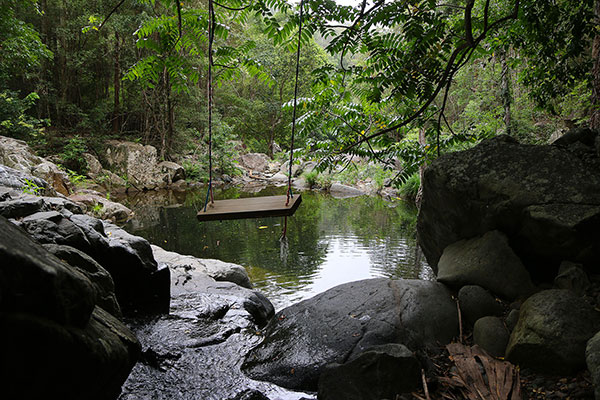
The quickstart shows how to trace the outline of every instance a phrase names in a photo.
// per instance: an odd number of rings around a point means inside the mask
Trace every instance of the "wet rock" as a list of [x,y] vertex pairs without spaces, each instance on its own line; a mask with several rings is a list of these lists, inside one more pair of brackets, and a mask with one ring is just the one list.
[[3,380],[2,395],[7,398],[31,399],[48,398],[76,399],[80,398],[99,399],[115,399],[121,386],[137,359],[139,352],[139,343],[129,330],[111,315],[95,305],[97,300],[94,286],[84,274],[62,262],[33,240],[22,230],[0,216],[0,292],[2,296],[0,300],[0,372]]
[[506,354],[510,361],[540,372],[560,374],[568,374],[573,373],[585,366],[585,354],[586,342],[600,329],[600,314],[582,299],[571,292],[566,290],[553,289],[543,291],[532,296],[524,302],[520,310],[520,316],[518,322],[511,335]]
[[123,387],[122,400],[131,400],[143,398],[212,399],[234,398],[243,389],[250,389],[244,395],[263,393],[269,398],[282,398],[296,400],[303,396],[287,392],[270,384],[252,381],[239,371],[239,361],[249,349],[261,340],[257,324],[262,325],[274,315],[273,305],[261,294],[230,282],[220,282],[200,273],[195,273],[183,283],[174,278],[170,314],[151,318],[133,319],[129,323],[143,345],[145,357],[144,363],[138,363]]
[[520,144],[508,136],[501,136],[484,141],[471,150],[446,154],[434,161],[424,172],[422,202],[417,225],[418,237],[430,266],[435,270],[445,248],[455,242],[477,236],[492,230],[499,230],[507,234],[515,252],[532,274],[533,281],[554,279],[559,265],[563,260],[569,260],[597,270],[597,261],[600,257],[600,249],[597,245],[600,238],[600,160],[594,150],[582,144],[583,148],[562,147],[553,145],[540,146]]
[[458,298],[463,318],[471,327],[478,319],[487,316],[496,316],[501,314],[503,310],[502,305],[496,301],[494,297],[486,290],[480,286],[472,285],[468,285],[461,288],[458,293]]
[[354,197],[358,196],[365,195],[365,192],[359,189],[355,188],[351,186],[345,185],[338,182],[334,182],[329,189],[331,195],[336,198],[345,198]]
[[114,280],[116,296],[123,311],[157,311],[168,310],[170,278],[168,268],[159,269],[154,259],[150,245],[145,239],[129,234],[117,226],[86,215],[72,215],[67,217],[56,211],[34,213],[24,218],[19,224],[38,242],[44,244],[55,244],[71,246],[90,256],[109,272]]
[[597,399],[600,398],[600,332],[598,332],[587,342],[585,354],[586,358],[586,364],[591,376],[594,387],[595,398]]
[[578,295],[582,296],[590,285],[590,282],[586,273],[582,268],[581,264],[577,264],[566,261],[560,265],[558,274],[554,281],[554,285],[556,288],[570,290]]
[[456,306],[448,290],[441,284],[429,281],[407,280],[392,280],[380,278],[348,283],[333,288],[312,298],[293,305],[278,312],[265,329],[265,340],[248,354],[242,368],[253,379],[266,380],[288,388],[310,390],[316,390],[318,377],[327,364],[344,362],[373,346],[391,343],[402,343],[411,349],[415,350],[447,343],[459,332]]
[[506,318],[506,322],[505,320],[506,325],[510,332],[512,332],[518,321],[520,312],[519,311],[519,310],[514,309],[509,312],[509,313]]
[[22,198],[11,200],[7,200],[0,202],[0,216],[7,218],[20,218],[34,213],[39,211],[43,209],[44,204],[42,199],[34,196],[27,196],[26,198]]
[[509,338],[509,332],[500,318],[493,316],[487,316],[476,320],[473,330],[473,341],[489,354],[496,357],[504,357]]
[[121,317],[121,311],[114,292],[114,283],[111,275],[93,259],[84,253],[72,247],[68,246],[52,244],[47,244],[42,246],[59,259],[79,271],[88,278],[94,287],[96,298],[96,304],[117,318]]
[[140,350],[139,343],[133,334],[120,322],[111,315],[97,306],[84,326],[79,327],[61,324],[55,321],[28,314],[4,312],[0,314],[0,325],[4,326],[0,333],[0,344],[2,355],[0,362],[0,369],[3,379],[2,393],[5,398],[34,400],[43,398],[111,400],[118,396],[121,386],[139,357]]
[[412,391],[421,385],[421,367],[415,355],[402,344],[389,344],[369,348],[354,359],[344,364],[329,364],[324,370],[319,379],[318,399],[323,400],[369,400],[392,399],[398,394]]
[[248,389],[239,393],[239,394],[229,400],[269,400],[269,398],[259,391],[254,389]]
[[70,324],[81,327],[87,324],[95,303],[95,292],[89,280],[81,273],[67,266],[30,238],[27,234],[4,218],[0,217],[0,271],[0,291],[2,295],[0,305],[2,312],[20,312],[55,321],[61,324]]
[[152,252],[154,257],[157,262],[167,264],[172,271],[173,286],[178,287],[182,286],[191,287],[196,282],[194,275],[206,275],[218,281],[227,281],[235,283],[246,288],[251,288],[250,280],[246,271],[242,266],[213,259],[200,259],[192,256],[182,255],[164,250],[158,246],[152,245]]
[[514,253],[508,243],[506,236],[498,231],[490,231],[480,237],[468,240],[464,240],[451,244],[445,249],[438,263],[438,281],[454,287],[459,287],[470,284],[482,286],[496,294],[511,300],[532,293],[534,289],[527,271],[519,259]]

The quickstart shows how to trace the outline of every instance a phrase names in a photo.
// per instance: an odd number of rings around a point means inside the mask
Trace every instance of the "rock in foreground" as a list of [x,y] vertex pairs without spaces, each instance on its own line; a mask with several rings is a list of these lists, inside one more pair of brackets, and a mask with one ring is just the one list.
[[518,322],[511,335],[505,356],[512,362],[542,372],[558,374],[569,374],[577,371],[585,366],[585,354],[587,341],[600,329],[600,313],[579,297],[567,290],[554,289],[543,291],[532,296],[522,305]]
[[265,340],[249,353],[242,368],[251,378],[270,381],[286,388],[309,390],[316,390],[319,376],[327,364],[335,363],[342,364],[374,346],[392,343],[400,343],[415,351],[420,349],[448,343],[458,332],[458,326],[456,305],[447,289],[439,283],[415,280],[393,280],[380,278],[348,283],[333,288],[312,298],[293,305],[277,313],[265,330]]
[[500,230],[508,236],[513,248],[530,272],[535,271],[534,281],[553,279],[561,262],[567,260],[596,268],[600,256],[600,161],[594,148],[578,141],[565,147],[524,145],[507,136],[500,136],[485,141],[470,150],[446,154],[433,162],[425,171],[423,182],[423,197],[417,227],[419,241],[430,265],[436,271],[443,251],[449,245],[463,239],[469,239],[493,230]]
[[96,305],[96,291],[94,286],[84,274],[62,262],[26,235],[22,230],[0,216],[0,294],[0,355],[0,374],[3,384],[0,390],[0,397],[8,399],[32,399],[49,398],[72,399],[115,399],[140,353],[140,345],[134,335],[118,320]]

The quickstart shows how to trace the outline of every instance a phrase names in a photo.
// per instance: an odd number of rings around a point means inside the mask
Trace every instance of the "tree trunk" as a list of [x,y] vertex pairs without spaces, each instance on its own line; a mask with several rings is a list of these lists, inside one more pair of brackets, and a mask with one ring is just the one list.
[[[590,128],[595,129],[600,129],[600,34],[597,29],[593,40],[592,49],[593,66],[592,75],[591,115],[590,116]],[[594,9],[595,21],[598,21],[600,17],[600,0],[595,0]]]
[[501,96],[503,104],[504,110],[504,121],[506,129],[505,133],[508,135],[512,135],[511,114],[511,104],[512,100],[510,84],[510,73],[507,61],[507,53],[505,49],[503,49],[499,52],[499,56],[501,64]]
[[119,35],[117,31],[115,31],[115,43],[114,66],[114,98],[113,121],[113,132],[117,134],[120,130],[120,83],[121,79],[120,74],[120,39]]

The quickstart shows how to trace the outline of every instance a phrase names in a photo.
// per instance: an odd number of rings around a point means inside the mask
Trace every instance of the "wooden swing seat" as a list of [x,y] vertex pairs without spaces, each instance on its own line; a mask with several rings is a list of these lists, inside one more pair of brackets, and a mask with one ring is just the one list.
[[301,202],[301,196],[298,194],[291,198],[289,203],[286,207],[287,195],[273,196],[244,198],[214,201],[214,203],[209,203],[205,212],[203,208],[197,214],[197,220],[202,221],[227,220],[235,219],[256,218],[270,217],[289,216],[294,214]]

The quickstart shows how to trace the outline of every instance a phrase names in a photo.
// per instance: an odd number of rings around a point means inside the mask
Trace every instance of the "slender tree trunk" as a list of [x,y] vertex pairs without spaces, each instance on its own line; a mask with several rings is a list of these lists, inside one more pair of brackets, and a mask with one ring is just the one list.
[[[593,66],[592,75],[592,87],[591,104],[590,127],[593,129],[600,129],[600,34],[597,30],[593,40],[592,49]],[[600,0],[595,0],[594,9],[595,19],[596,25],[600,20]]]
[[114,67],[114,98],[113,121],[113,132],[118,133],[120,129],[120,83],[121,79],[120,74],[120,39],[119,35],[117,31],[115,31],[115,44]]
[[501,65],[501,96],[503,104],[504,110],[504,121],[506,129],[506,135],[512,135],[511,107],[512,99],[510,83],[510,73],[507,61],[507,54],[506,50],[502,49],[499,54]]

